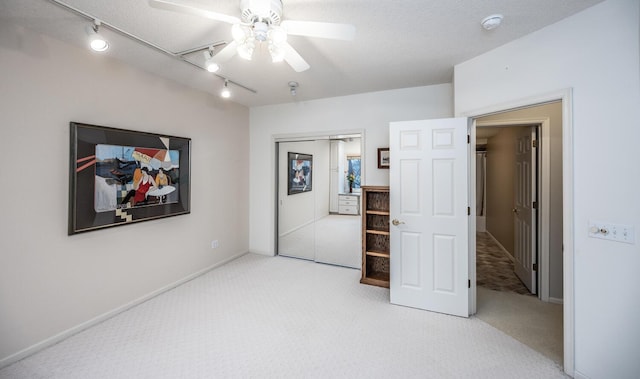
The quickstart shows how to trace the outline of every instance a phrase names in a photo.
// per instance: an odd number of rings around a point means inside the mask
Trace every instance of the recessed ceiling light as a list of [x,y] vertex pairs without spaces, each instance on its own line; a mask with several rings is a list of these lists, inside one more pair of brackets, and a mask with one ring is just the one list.
[[481,23],[482,27],[486,30],[491,30],[497,28],[501,23],[504,17],[503,15],[499,14],[495,14],[487,17],[482,20]]

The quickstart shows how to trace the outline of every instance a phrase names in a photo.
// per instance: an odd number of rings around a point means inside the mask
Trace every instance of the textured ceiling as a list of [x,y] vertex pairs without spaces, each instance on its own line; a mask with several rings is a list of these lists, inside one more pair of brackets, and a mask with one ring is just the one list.
[[[231,100],[249,107],[451,82],[454,65],[493,49],[596,4],[602,0],[368,0],[283,0],[284,20],[316,21],[354,24],[357,37],[351,42],[296,36],[290,36],[288,41],[312,67],[298,74],[284,62],[272,63],[265,48],[256,48],[252,62],[236,56],[222,66],[218,74],[257,92],[252,92],[231,84],[233,95]],[[231,41],[231,28],[228,24],[198,17],[151,8],[146,0],[62,0],[67,4],[169,51],[176,53],[205,45]],[[103,28],[102,32],[110,42],[111,48],[104,54],[156,74],[217,95],[224,79]],[[0,0],[0,23],[11,22],[78,46],[87,45],[85,29],[89,21],[46,0]],[[239,0],[189,0],[188,2],[216,12],[240,17]],[[492,31],[483,30],[479,24],[483,17],[500,12],[505,18],[502,26]],[[295,98],[289,94],[288,81],[297,81],[300,85]],[[203,58],[201,53],[187,56],[195,64],[202,65]]]

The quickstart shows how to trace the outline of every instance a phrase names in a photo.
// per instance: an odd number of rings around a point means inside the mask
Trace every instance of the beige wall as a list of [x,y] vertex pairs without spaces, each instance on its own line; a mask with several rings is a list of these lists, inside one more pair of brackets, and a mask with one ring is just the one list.
[[514,185],[515,137],[517,128],[502,128],[499,133],[488,139],[487,145],[486,162],[486,230],[493,235],[513,257],[514,251],[514,225],[512,209],[514,205]]
[[[9,25],[0,25],[0,133],[2,221],[0,232],[0,365],[22,350],[111,311],[202,270],[248,251],[248,165],[249,113],[247,108],[229,103],[133,68],[102,54],[97,54]],[[192,138],[191,214],[67,236],[70,121],[74,121]],[[214,251],[210,248],[212,239],[218,239],[220,247]]]

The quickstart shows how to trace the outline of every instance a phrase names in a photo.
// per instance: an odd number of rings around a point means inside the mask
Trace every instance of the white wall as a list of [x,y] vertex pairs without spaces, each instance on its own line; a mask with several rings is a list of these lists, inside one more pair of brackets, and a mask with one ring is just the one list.
[[640,252],[638,242],[632,245],[587,238],[588,219],[633,225],[640,236],[640,167],[637,154],[640,131],[638,124],[640,117],[640,3],[636,0],[612,0],[603,2],[576,15],[455,67],[455,114],[472,113],[476,110],[547,93],[565,88],[573,88],[574,233],[575,259],[574,267],[575,329],[575,373],[577,377],[602,378],[636,377],[640,369],[640,330],[637,319],[640,312]]
[[388,123],[394,121],[452,117],[452,85],[446,84],[433,86],[403,89],[279,105],[250,108],[250,127],[250,251],[268,255],[274,255],[275,155],[274,135],[313,134],[331,134],[336,131],[364,131],[365,149],[362,153],[364,167],[365,185],[388,185],[388,170],[377,170],[377,148],[389,146]]
[[[0,133],[2,221],[0,232],[0,364],[9,362],[16,353],[48,338],[115,309],[199,271],[248,251],[248,163],[249,113],[247,108],[222,102],[216,98],[146,73],[109,58],[108,54],[98,55],[10,25],[0,25]],[[74,121],[192,138],[192,171],[191,214],[90,232],[72,236],[67,235],[70,121]],[[219,239],[220,247],[213,251],[209,245],[213,239]]]

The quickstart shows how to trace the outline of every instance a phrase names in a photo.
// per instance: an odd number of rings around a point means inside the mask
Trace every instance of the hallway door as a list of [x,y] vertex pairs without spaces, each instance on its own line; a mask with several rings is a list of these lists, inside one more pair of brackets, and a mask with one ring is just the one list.
[[537,294],[537,205],[537,166],[536,127],[525,127],[516,137],[515,180],[515,202],[513,210],[514,216],[514,257],[515,261],[514,266],[515,272],[532,294]]

